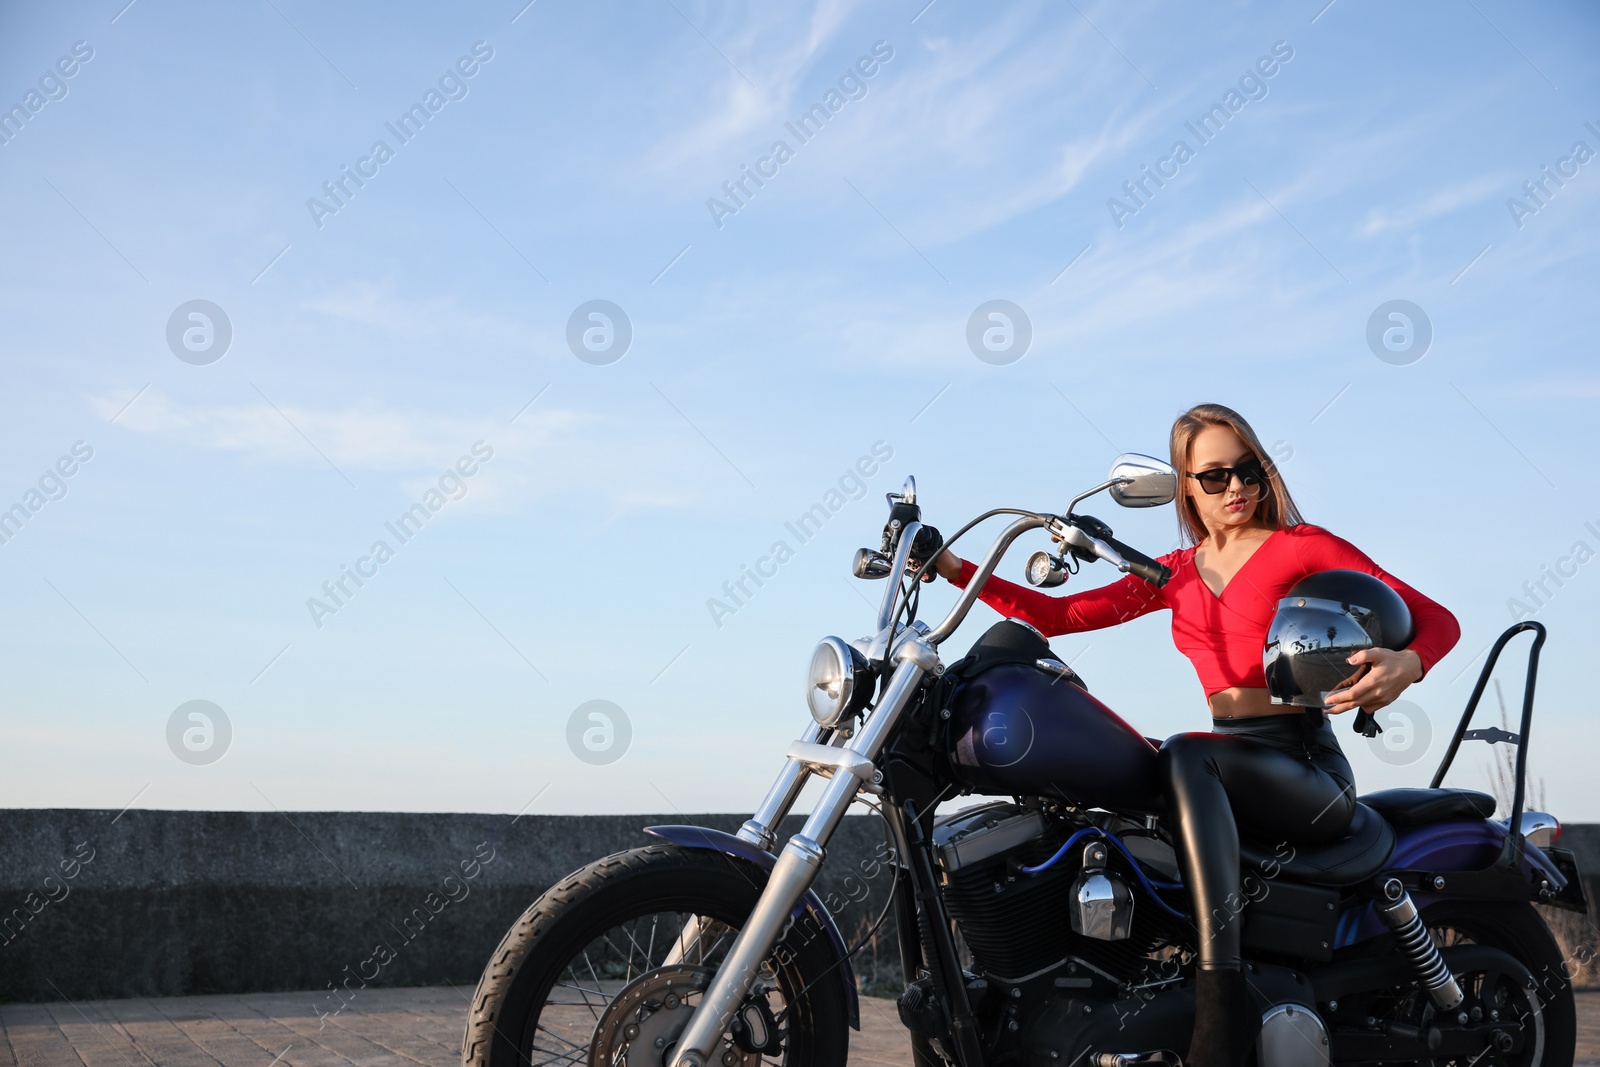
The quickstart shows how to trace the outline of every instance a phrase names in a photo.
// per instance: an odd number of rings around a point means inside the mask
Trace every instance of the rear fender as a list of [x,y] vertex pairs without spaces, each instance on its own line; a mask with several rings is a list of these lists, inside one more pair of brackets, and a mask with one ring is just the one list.
[[[1397,831],[1397,844],[1386,866],[1386,871],[1424,871],[1443,874],[1484,870],[1495,862],[1506,842],[1507,828],[1490,820],[1467,819],[1441,822]],[[1347,909],[1339,918],[1334,948],[1343,948],[1389,932],[1369,902]],[[1556,892],[1565,887],[1567,879],[1538,847],[1525,842],[1521,864],[1523,875],[1531,882],[1536,876],[1545,878]],[[1439,900],[1469,899],[1448,893],[1448,876],[1444,892],[1414,892],[1411,898],[1419,910]]]
[[[659,825],[644,828],[645,832],[682,847],[717,851],[732,857],[748,861],[770,874],[776,862],[776,856],[732,834],[704,827],[688,825]],[[857,982],[845,943],[830,913],[814,890],[809,889],[792,913],[795,920],[807,915],[813,928],[820,928],[825,934],[836,955],[846,991],[848,1017],[852,1029],[860,1030]]]

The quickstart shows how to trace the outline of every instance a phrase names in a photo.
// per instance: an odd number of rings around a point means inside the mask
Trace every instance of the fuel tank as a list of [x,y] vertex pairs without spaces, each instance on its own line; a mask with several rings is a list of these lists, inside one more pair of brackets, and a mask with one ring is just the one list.
[[1009,619],[993,627],[972,648],[951,703],[949,760],[956,780],[978,792],[996,795],[1050,796],[1087,806],[1156,813],[1164,808],[1157,773],[1157,749],[1136,730],[1084,689],[1080,680],[1055,657],[1043,637],[1026,625]]

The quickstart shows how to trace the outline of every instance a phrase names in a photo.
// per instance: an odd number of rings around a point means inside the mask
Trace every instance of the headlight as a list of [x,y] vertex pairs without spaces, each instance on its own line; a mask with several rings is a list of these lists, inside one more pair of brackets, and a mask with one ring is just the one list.
[[864,671],[858,672],[857,665],[861,660],[860,654],[838,637],[826,637],[818,644],[811,658],[806,685],[806,698],[810,712],[817,723],[826,727],[835,726],[864,706],[871,693],[871,678]]

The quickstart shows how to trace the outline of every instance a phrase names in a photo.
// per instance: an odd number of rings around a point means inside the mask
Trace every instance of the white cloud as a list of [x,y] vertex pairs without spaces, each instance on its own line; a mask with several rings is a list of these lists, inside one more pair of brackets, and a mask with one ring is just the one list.
[[1369,238],[1396,230],[1410,230],[1425,222],[1480,203],[1499,194],[1509,185],[1514,185],[1514,180],[1508,175],[1487,175],[1474,179],[1449,185],[1420,200],[1396,207],[1371,209],[1358,231],[1359,237]]
[[[833,211],[839,176],[850,177],[870,198],[885,190],[903,202],[887,214],[908,226],[916,244],[940,245],[961,239],[1053,202],[1073,190],[1095,165],[1148,137],[1164,110],[1148,102],[1140,76],[1081,19],[1063,22],[1041,5],[1005,9],[961,42],[861,25],[850,4],[828,3],[817,10],[803,44],[759,47],[773,29],[768,23],[747,30],[748,50],[760,58],[739,61],[760,67],[759,94],[734,77],[718,108],[686,131],[674,124],[645,155],[647,168],[699,195],[712,195],[775,139],[784,139],[798,154],[784,169],[807,172],[799,197],[813,201],[811,211]],[[820,99],[829,82],[845,71],[855,51],[865,54],[882,38],[896,53],[867,84],[867,96],[850,103],[810,145],[798,146],[783,124]],[[1074,75],[1065,85],[1059,73],[1065,63]]]
[[465,310],[454,297],[443,298],[419,296],[401,298],[390,284],[356,280],[301,303],[305,310],[414,341],[440,341],[456,346],[489,344],[525,348],[529,329],[526,324],[500,315],[488,315]]
[[[307,444],[307,439],[337,467],[392,472],[409,471],[450,461],[454,454],[490,429],[483,421],[378,409],[334,410],[311,408],[278,397],[240,405],[182,404],[153,388],[135,401],[117,421],[122,428],[173,440],[192,448],[243,453],[258,461],[295,463],[320,462]],[[125,401],[95,397],[92,405],[105,417],[113,416]],[[575,420],[570,412],[546,416],[554,426],[568,426]]]
[[[667,408],[633,419],[620,412],[601,414],[558,408],[542,400],[511,424],[488,419],[373,408],[355,410],[316,408],[277,399],[235,405],[183,404],[151,389],[118,418],[116,426],[196,450],[238,453],[255,462],[317,467],[327,462],[354,478],[360,471],[390,475],[401,490],[414,497],[433,484],[439,474],[480,440],[494,449],[493,477],[476,483],[468,507],[501,512],[520,512],[553,497],[569,498],[607,512],[609,520],[631,512],[689,507],[705,500],[718,458],[703,452],[675,427],[664,433],[661,424],[680,420]],[[109,419],[126,402],[118,398],[94,398],[91,405]]]
[[[826,0],[806,18],[796,9],[777,7],[754,9],[757,14],[736,29],[703,28],[709,38],[737,41],[714,46],[735,66],[711,93],[711,101],[688,102],[704,115],[685,131],[675,125],[659,133],[655,146],[643,154],[644,169],[660,177],[673,177],[691,184],[707,182],[711,174],[734,173],[741,153],[763,134],[779,135],[801,85],[811,76],[823,52],[837,37],[855,9],[862,6],[849,0]],[[663,118],[681,115],[682,99],[662,112]],[[863,39],[860,46],[866,51],[871,42]]]

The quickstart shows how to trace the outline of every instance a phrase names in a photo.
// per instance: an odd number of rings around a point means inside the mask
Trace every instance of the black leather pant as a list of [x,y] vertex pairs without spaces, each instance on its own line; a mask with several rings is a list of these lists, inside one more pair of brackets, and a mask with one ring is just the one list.
[[1298,708],[1291,713],[1213,720],[1213,732],[1178,733],[1161,746],[1159,764],[1180,865],[1189,890],[1199,939],[1199,966],[1205,970],[1240,967],[1241,892],[1239,842],[1241,829],[1249,839],[1268,845],[1323,842],[1343,838],[1353,817],[1356,800],[1351,769],[1325,716],[1319,722]]

